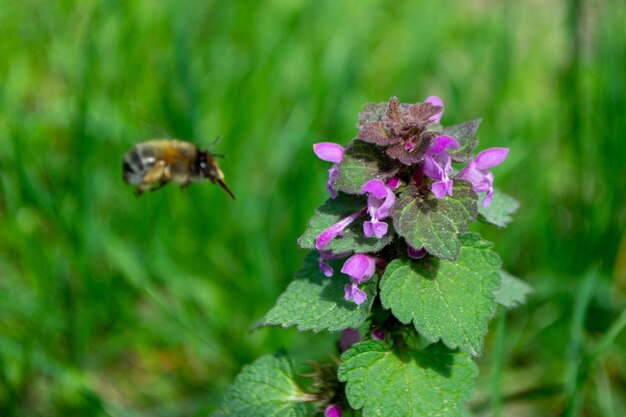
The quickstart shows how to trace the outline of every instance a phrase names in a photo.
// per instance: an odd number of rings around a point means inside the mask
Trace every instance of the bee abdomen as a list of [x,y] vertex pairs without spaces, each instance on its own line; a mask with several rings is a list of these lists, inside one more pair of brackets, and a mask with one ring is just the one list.
[[122,168],[122,172],[124,181],[129,184],[138,184],[142,183],[144,174],[145,168],[138,151],[137,147],[133,147],[130,151],[126,153],[123,159]]

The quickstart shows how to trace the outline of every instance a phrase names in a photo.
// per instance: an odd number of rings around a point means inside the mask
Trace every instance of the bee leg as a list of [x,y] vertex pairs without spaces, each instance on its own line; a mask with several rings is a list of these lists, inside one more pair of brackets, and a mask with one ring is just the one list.
[[[145,174],[143,178],[143,182],[137,187],[137,191],[141,192],[149,190],[152,191],[158,190],[171,180],[171,173],[167,164],[163,161],[159,161]],[[159,183],[155,186],[151,185],[155,183]]]

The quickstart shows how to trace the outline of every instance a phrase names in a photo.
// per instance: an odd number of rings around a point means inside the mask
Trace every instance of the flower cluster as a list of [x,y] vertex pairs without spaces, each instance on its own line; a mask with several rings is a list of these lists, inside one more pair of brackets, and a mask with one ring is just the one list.
[[[315,247],[319,253],[319,265],[324,275],[331,278],[335,272],[328,261],[348,257],[340,271],[349,277],[350,283],[345,286],[345,298],[359,304],[367,300],[367,295],[359,286],[373,277],[379,264],[384,261],[372,253],[336,253],[326,248],[332,241],[343,236],[345,230],[367,213],[370,219],[362,221],[363,238],[380,239],[391,233],[388,218],[392,215],[397,198],[396,194],[411,181],[417,187],[425,187],[438,200],[454,196],[454,183],[461,180],[469,182],[475,193],[485,193],[482,205],[487,208],[492,201],[494,177],[490,170],[504,161],[508,153],[507,148],[490,148],[466,160],[466,165],[458,171],[454,169],[455,155],[467,141],[469,137],[453,137],[440,123],[444,110],[443,102],[439,97],[431,96],[421,103],[409,105],[401,103],[393,96],[388,103],[366,105],[365,110],[359,117],[357,141],[368,143],[379,149],[381,165],[394,166],[396,174],[390,177],[381,176],[368,179],[360,188],[360,194],[366,197],[366,203],[357,211],[350,213],[318,234],[315,240]],[[334,184],[340,174],[347,150],[341,145],[330,142],[314,144],[313,150],[320,159],[334,163],[329,170],[327,186],[331,198],[335,199],[339,193]],[[425,249],[407,244],[407,255],[414,259],[420,259],[428,253]]]

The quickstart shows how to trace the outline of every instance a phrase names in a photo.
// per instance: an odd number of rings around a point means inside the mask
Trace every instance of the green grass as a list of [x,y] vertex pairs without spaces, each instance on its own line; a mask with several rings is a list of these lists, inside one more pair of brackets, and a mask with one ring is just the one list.
[[[482,116],[481,147],[510,146],[509,160],[495,171],[497,185],[523,202],[515,221],[507,230],[478,229],[496,244],[508,270],[528,280],[536,289],[529,305],[498,317],[493,323],[472,408],[476,415],[537,416],[581,415],[614,417],[626,412],[624,315],[626,278],[626,249],[617,250],[626,240],[626,141],[626,5],[618,1],[502,2],[443,0],[439,2],[331,1],[206,2],[100,1],[0,1],[0,316],[0,416],[177,416],[206,415],[217,406],[221,390],[232,381],[241,366],[284,345],[299,361],[326,360],[335,335],[301,335],[282,329],[247,331],[284,289],[304,256],[295,243],[312,212],[325,198],[326,165],[311,153],[312,143],[329,140],[345,143],[354,136],[356,117],[362,103],[397,97],[411,103],[433,94],[442,96],[446,105],[445,124]],[[218,187],[194,185],[182,192],[172,186],[137,199],[121,179],[121,155],[136,142],[155,137],[178,137],[209,146],[217,136],[223,137],[215,149],[228,157],[219,162],[238,200],[232,203]],[[583,280],[596,267],[598,276],[591,282]]]

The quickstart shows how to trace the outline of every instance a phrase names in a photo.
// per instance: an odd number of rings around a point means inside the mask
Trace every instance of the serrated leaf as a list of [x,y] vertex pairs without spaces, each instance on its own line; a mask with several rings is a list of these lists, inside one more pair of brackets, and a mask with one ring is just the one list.
[[244,366],[241,372],[236,378],[234,384],[229,387],[225,393],[220,409],[214,413],[212,417],[269,417],[273,416],[280,417],[302,417],[310,415],[308,406],[304,403],[306,396],[295,383],[293,367],[287,356],[283,352],[272,355],[263,356],[250,365]]
[[431,254],[442,259],[453,260],[457,257],[460,246],[458,234],[468,231],[468,224],[476,219],[477,213],[476,196],[470,184],[464,181],[455,180],[453,189],[454,197],[448,196],[442,199],[437,199],[431,191],[421,195],[413,185],[407,186],[397,201],[391,213],[395,229],[400,236],[404,237],[408,244],[416,248],[424,248]]
[[505,227],[513,220],[511,216],[513,214],[519,209],[520,203],[512,197],[496,189],[495,188],[490,205],[486,208],[481,205],[486,195],[482,195],[478,205],[479,210],[480,219],[485,222],[501,228]]
[[362,129],[366,123],[376,121],[381,121],[386,113],[388,106],[388,102],[375,103],[369,102],[371,103],[366,103],[363,107],[363,111],[359,113],[358,118],[359,121],[356,125],[357,129]]
[[[309,249],[315,249],[315,240],[319,234],[338,221],[363,209],[367,206],[365,197],[340,194],[334,199],[330,199],[317,209],[313,216],[309,221],[307,228],[303,234],[298,240],[299,246]],[[389,244],[393,239],[394,235],[391,226],[388,233],[380,239],[375,237],[365,238],[363,231],[363,222],[371,219],[365,213],[344,230],[343,235],[332,240],[324,249],[339,253],[352,251],[360,253],[377,252]]]
[[478,144],[478,139],[474,136],[483,119],[476,119],[474,120],[446,127],[443,131],[443,135],[449,136],[454,138],[458,141],[460,145],[458,149],[448,151],[454,161],[459,162],[467,162],[472,159],[471,154],[473,150]]
[[379,416],[392,417],[458,417],[463,416],[462,402],[469,400],[474,388],[474,379],[478,373],[475,363],[469,356],[461,352],[451,351],[440,345],[431,346],[421,351],[393,351],[380,341],[367,341],[355,345],[341,356],[342,362],[338,374],[340,380],[346,382],[346,395],[351,406],[356,409],[363,409],[363,417]]
[[333,184],[334,188],[340,191],[350,194],[359,194],[361,189],[366,182],[373,179],[380,179],[385,181],[395,175],[399,169],[399,165],[385,157],[381,148],[375,145],[358,140],[354,140],[346,147],[343,159],[339,166],[339,173]]
[[494,314],[496,302],[493,292],[500,286],[500,276],[498,272],[501,263],[497,254],[490,249],[492,245],[473,233],[462,236],[462,245],[457,262],[444,261],[433,258],[417,261],[406,259],[396,259],[388,265],[380,283],[380,296],[383,306],[391,311],[398,320],[406,324],[412,322],[419,333],[432,343],[440,340],[451,349],[459,348],[473,356],[479,356],[482,350],[483,338],[487,331],[488,319]]
[[512,309],[517,307],[526,303],[529,294],[533,292],[532,287],[523,281],[503,270],[499,271],[501,278],[501,286],[494,294],[496,301],[507,308]]
[[318,332],[322,330],[339,331],[349,328],[357,328],[361,326],[370,311],[372,303],[375,297],[377,280],[372,279],[360,287],[367,293],[367,300],[360,305],[344,299],[344,285],[349,283],[347,276],[339,272],[338,264],[333,265],[336,273],[330,278],[323,275],[319,270],[317,253],[313,252],[305,258],[305,267],[297,273],[294,280],[279,298],[276,304],[267,314],[263,321],[263,325],[280,325],[285,328],[296,325],[298,330]]

